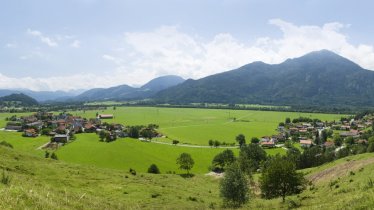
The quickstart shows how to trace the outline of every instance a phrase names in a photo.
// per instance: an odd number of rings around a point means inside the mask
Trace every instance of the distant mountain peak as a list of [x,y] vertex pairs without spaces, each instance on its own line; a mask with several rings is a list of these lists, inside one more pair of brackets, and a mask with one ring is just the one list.
[[153,79],[141,87],[141,89],[148,89],[154,91],[158,91],[174,86],[179,84],[185,81],[182,77],[174,75],[168,75],[159,77]]

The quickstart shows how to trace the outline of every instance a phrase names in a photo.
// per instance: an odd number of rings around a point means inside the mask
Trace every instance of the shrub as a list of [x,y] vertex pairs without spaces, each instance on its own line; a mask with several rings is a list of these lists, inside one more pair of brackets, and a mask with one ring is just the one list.
[[133,175],[135,176],[136,175],[136,171],[134,169],[130,168],[129,172]]
[[151,194],[151,196],[152,198],[156,198],[160,196],[162,196],[158,193],[155,193]]
[[50,153],[47,151],[45,151],[45,158],[49,158],[50,157]]
[[57,155],[53,152],[50,157],[52,158],[50,159],[58,160],[58,159]]
[[0,145],[11,148],[13,148],[13,146],[9,143],[5,141],[2,141],[1,143],[0,141]]
[[160,171],[156,164],[151,164],[149,168],[148,169],[148,173],[159,174],[160,174]]
[[1,183],[5,185],[9,185],[11,181],[11,180],[10,176],[5,173],[5,171],[4,169],[2,175],[1,179]]

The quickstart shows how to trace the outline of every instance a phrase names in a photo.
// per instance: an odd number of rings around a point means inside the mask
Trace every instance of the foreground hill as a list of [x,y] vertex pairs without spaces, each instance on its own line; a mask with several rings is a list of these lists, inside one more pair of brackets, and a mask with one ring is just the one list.
[[156,78],[150,81],[141,87],[137,88],[131,87],[127,85],[122,85],[114,87],[106,88],[97,88],[86,91],[74,98],[75,101],[91,101],[114,100],[121,100],[136,99],[140,99],[147,98],[155,94],[160,91],[179,84],[185,81],[184,79],[178,76],[170,75],[168,76],[164,76]]
[[0,104],[4,104],[4,105],[12,103],[16,103],[18,105],[29,106],[38,105],[38,102],[33,98],[22,93],[18,93],[20,94],[11,94],[6,96],[0,97]]
[[234,70],[210,76],[197,80],[188,80],[181,84],[162,91],[154,97],[162,103],[189,103],[198,102],[221,103],[237,103],[260,104],[287,105],[309,105],[330,106],[335,105],[370,106],[374,106],[374,72],[369,70],[365,70],[353,62],[334,53],[326,50],[313,52],[301,57],[293,59],[289,59],[280,64],[271,65],[260,62],[255,62],[244,66]]
[[[125,171],[98,168],[66,163],[49,159],[40,158],[2,146],[0,146],[0,180],[4,179],[3,170],[6,177],[10,177],[10,183],[6,184],[0,183],[0,193],[2,197],[0,204],[0,209],[196,209],[221,208],[221,201],[219,197],[218,187],[219,179],[203,175],[197,175],[192,178],[183,178],[178,175],[166,174],[156,175],[139,173],[135,176]],[[286,203],[281,203],[280,199],[265,200],[259,198],[258,193],[252,194],[250,202],[242,209],[287,209],[291,208],[310,209],[367,209],[374,205],[373,195],[374,191],[373,181],[374,167],[374,154],[367,153],[362,155],[352,156],[315,168],[304,170],[311,182],[307,190],[297,196],[288,197]],[[259,177],[255,174],[255,180]]]

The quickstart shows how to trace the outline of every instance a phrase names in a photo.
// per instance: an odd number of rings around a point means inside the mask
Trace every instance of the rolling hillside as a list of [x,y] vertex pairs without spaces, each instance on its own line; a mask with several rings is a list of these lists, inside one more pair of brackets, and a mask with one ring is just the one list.
[[236,103],[259,104],[286,105],[307,105],[330,106],[335,105],[350,106],[374,106],[374,72],[369,70],[365,70],[353,62],[334,53],[326,50],[323,50],[310,53],[301,57],[293,59],[289,59],[280,64],[271,65],[260,62],[255,62],[244,66],[234,70],[210,76],[197,80],[190,79],[181,84],[162,91],[154,97],[161,103],[173,103],[177,104],[184,103],[202,102],[215,103]]
[[0,105],[2,104],[15,103],[19,105],[28,106],[38,105],[38,102],[33,98],[22,93],[18,93],[20,94],[11,94],[6,96],[0,97]]
[[[183,178],[179,175],[167,174],[156,175],[140,173],[134,176],[126,171],[105,169],[75,164],[68,164],[61,161],[39,158],[32,155],[2,146],[0,146],[0,178],[9,177],[11,182],[5,184],[0,182],[0,193],[2,197],[0,204],[0,209],[177,209],[206,209],[210,208],[221,209],[221,203],[218,190],[219,179],[203,175],[197,175],[192,178]],[[265,200],[260,198],[257,193],[251,195],[250,202],[242,209],[287,209],[291,208],[308,209],[368,209],[374,205],[374,188],[372,180],[374,180],[374,153],[367,153],[362,155],[350,156],[315,168],[307,169],[303,171],[311,182],[307,190],[299,195],[288,197],[284,204],[280,199]]]

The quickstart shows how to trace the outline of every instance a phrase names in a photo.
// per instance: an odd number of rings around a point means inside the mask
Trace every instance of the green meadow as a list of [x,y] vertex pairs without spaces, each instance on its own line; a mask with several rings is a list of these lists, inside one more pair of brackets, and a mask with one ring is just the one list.
[[[76,134],[76,140],[59,148],[56,153],[60,160],[73,163],[77,163],[95,166],[102,168],[106,168],[128,170],[132,168],[140,172],[146,172],[149,166],[154,163],[159,167],[162,173],[170,172],[174,172],[179,174],[184,172],[179,170],[176,161],[177,157],[184,152],[190,153],[195,161],[195,164],[191,172],[197,174],[201,174],[209,172],[209,167],[214,156],[223,151],[225,148],[195,148],[160,144],[149,142],[143,142],[136,139],[126,138],[122,138],[110,143],[100,142],[99,137],[95,134],[84,134]],[[6,132],[2,131],[0,134],[0,141],[6,141],[12,144],[15,150],[31,153],[40,157],[44,157],[44,151],[37,148],[49,142],[49,137],[41,136],[34,138],[24,137],[18,132]],[[266,151],[270,156],[278,153],[284,154],[285,150],[282,148],[266,149]],[[237,155],[239,151],[236,147],[233,151]]]
[[207,145],[209,139],[218,140],[222,142],[231,143],[235,142],[235,137],[239,134],[244,134],[248,140],[252,137],[258,137],[275,134],[277,133],[276,129],[279,123],[284,121],[289,116],[291,119],[300,117],[300,116],[330,121],[339,119],[344,115],[334,114],[323,114],[309,113],[287,112],[261,111],[247,110],[206,109],[186,108],[169,108],[147,107],[117,107],[116,109],[110,108],[106,110],[94,111],[76,112],[72,113],[89,118],[95,117],[97,112],[114,115],[115,119],[108,119],[103,121],[121,123],[127,125],[146,125],[152,123],[160,125],[159,131],[169,138],[163,140],[171,143],[172,139],[177,139],[182,143],[200,145]]
[[[294,118],[303,116],[325,120],[339,119],[342,115],[328,114],[317,114],[286,112],[252,111],[236,110],[202,109],[176,108],[135,107],[117,107],[116,109],[110,108],[106,110],[80,111],[69,112],[75,115],[90,118],[95,117],[97,112],[101,113],[114,114],[115,118],[103,121],[122,123],[126,125],[145,125],[152,123],[160,125],[159,130],[169,138],[159,138],[155,140],[170,143],[172,139],[178,139],[181,143],[201,145],[207,145],[208,139],[215,139],[229,143],[235,141],[235,136],[241,133],[245,134],[248,142],[252,136],[261,136],[275,134],[278,123],[287,117]],[[170,172],[181,173],[176,164],[176,158],[183,152],[190,153],[196,163],[191,173],[200,174],[207,173],[213,157],[225,148],[206,148],[186,147],[145,142],[128,138],[120,138],[113,142],[109,143],[100,142],[98,136],[94,134],[76,134],[76,140],[58,149],[56,153],[59,159],[68,162],[97,166],[101,168],[128,170],[132,168],[140,172],[146,172],[149,166],[154,163],[159,167],[162,173]],[[35,138],[21,137],[22,133],[1,131],[0,136],[0,141],[4,140],[12,144],[16,150],[29,152],[43,158],[44,150],[36,149],[49,141],[49,137],[42,136]],[[265,149],[269,155],[286,152],[283,148]],[[0,125],[5,126],[5,117],[13,115],[8,113],[0,115]],[[29,114],[17,113],[17,117]],[[238,155],[238,148],[233,151]],[[232,118],[236,118],[235,123]]]

